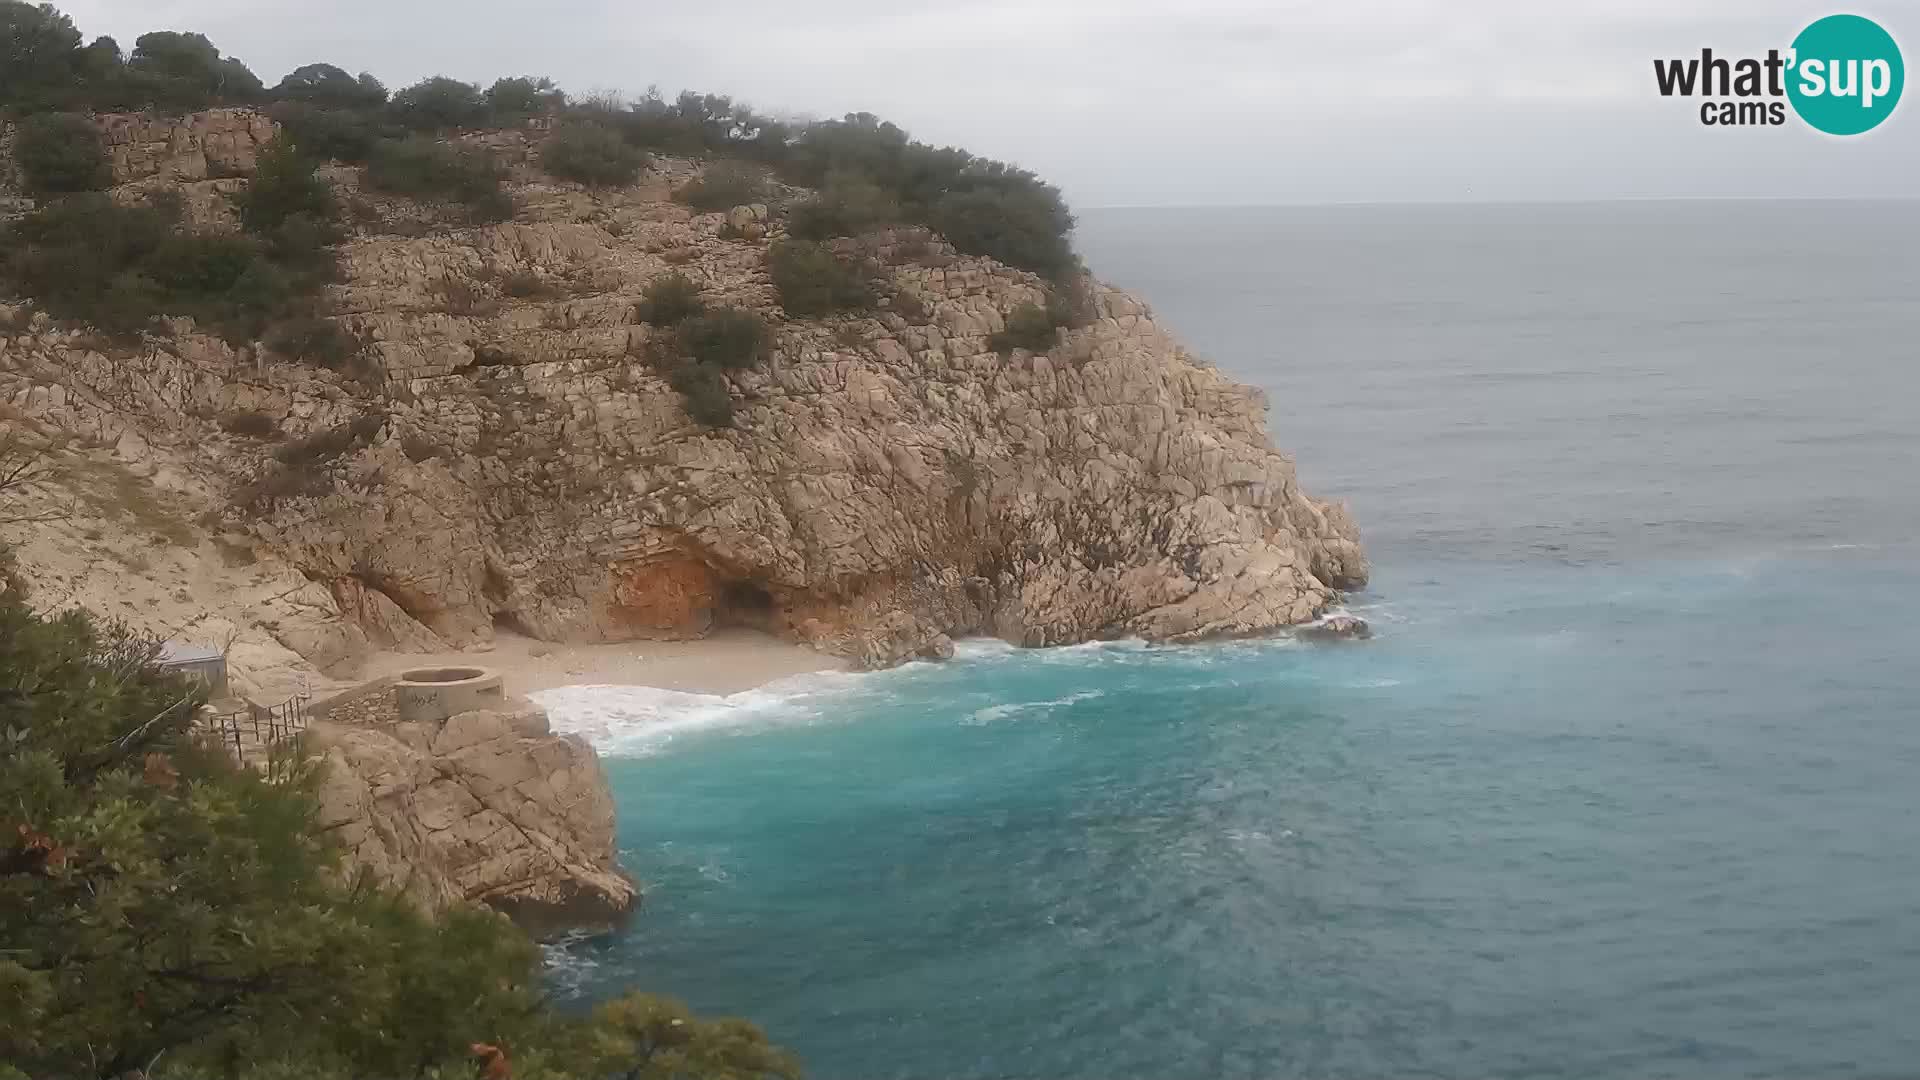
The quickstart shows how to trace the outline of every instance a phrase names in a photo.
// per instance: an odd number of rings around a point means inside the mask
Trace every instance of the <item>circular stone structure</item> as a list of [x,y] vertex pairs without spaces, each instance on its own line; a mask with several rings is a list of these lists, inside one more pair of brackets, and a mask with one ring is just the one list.
[[394,685],[395,702],[398,719],[403,722],[440,723],[457,714],[477,710],[503,708],[505,701],[502,676],[480,667],[445,667],[416,669],[401,672]]

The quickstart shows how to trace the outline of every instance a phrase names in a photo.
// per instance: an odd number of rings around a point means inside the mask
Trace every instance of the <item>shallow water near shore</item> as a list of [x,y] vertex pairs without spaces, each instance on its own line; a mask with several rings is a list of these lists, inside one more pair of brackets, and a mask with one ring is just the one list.
[[1377,627],[1373,642],[1311,645],[1282,640],[1165,649],[1126,642],[1035,652],[970,641],[955,661],[868,675],[807,675],[726,698],[630,688],[567,688],[542,695],[557,719],[607,750],[626,865],[649,886],[647,907],[624,934],[554,948],[559,989],[580,1004],[629,985],[670,990],[702,1010],[751,1016],[823,1077],[1713,1076],[1910,1074],[1920,1060],[1920,815],[1920,500],[1910,479],[1920,460],[1920,208],[1811,203],[1098,212],[1085,215],[1080,243],[1101,275],[1141,292],[1194,348],[1272,395],[1274,441],[1297,455],[1308,491],[1351,500],[1376,565],[1375,583],[1350,604]]

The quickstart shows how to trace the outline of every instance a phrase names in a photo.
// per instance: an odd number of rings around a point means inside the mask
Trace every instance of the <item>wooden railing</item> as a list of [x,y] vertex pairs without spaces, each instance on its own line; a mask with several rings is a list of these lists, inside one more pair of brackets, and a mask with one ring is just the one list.
[[276,776],[282,771],[282,763],[290,759],[293,741],[307,729],[306,695],[300,693],[277,705],[263,706],[249,701],[237,709],[220,710],[210,706],[202,710],[202,729],[240,764],[264,769],[269,775]]

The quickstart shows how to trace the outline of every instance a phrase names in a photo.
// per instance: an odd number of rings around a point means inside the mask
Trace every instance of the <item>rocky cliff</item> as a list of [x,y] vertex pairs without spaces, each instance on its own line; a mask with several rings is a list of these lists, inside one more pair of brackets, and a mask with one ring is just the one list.
[[[1368,572],[1353,523],[1342,508],[1307,497],[1266,431],[1267,402],[1182,349],[1137,300],[1109,287],[1094,288],[1091,319],[1044,354],[994,352],[988,340],[1017,305],[1043,297],[1040,280],[911,230],[842,241],[886,268],[896,299],[876,315],[818,320],[786,319],[766,275],[766,248],[781,233],[778,204],[698,215],[669,196],[700,164],[661,159],[630,189],[594,193],[539,173],[535,131],[478,136],[512,167],[515,220],[483,228],[423,229],[410,205],[358,191],[353,170],[330,171],[361,222],[329,301],[337,320],[366,343],[367,369],[351,377],[281,360],[259,345],[236,347],[183,325],[135,350],[115,349],[14,307],[0,342],[0,393],[24,423],[73,436],[155,486],[193,526],[193,544],[245,551],[245,575],[288,581],[271,608],[212,605],[242,640],[342,670],[369,648],[434,649],[475,645],[501,627],[560,641],[697,636],[720,624],[752,624],[874,667],[948,651],[953,636],[985,633],[1033,647],[1128,635],[1179,641],[1263,633],[1313,619]],[[694,423],[648,355],[652,329],[634,317],[642,288],[669,269],[694,277],[709,298],[763,312],[778,330],[770,360],[730,375],[736,426],[716,431]],[[114,160],[123,180],[174,185],[193,204],[247,168],[261,135],[259,117],[234,113],[171,124],[167,140],[128,135],[127,147],[188,144],[185,163],[129,149]],[[241,413],[318,449],[290,465],[269,441],[222,431]]]
[[614,807],[594,750],[576,736],[554,736],[542,711],[527,706],[503,712],[472,711],[432,724],[393,722],[363,724],[320,721],[311,729],[326,766],[319,796],[319,827],[333,835],[351,863],[431,909],[477,902],[501,911],[533,931],[609,926],[630,911],[638,899],[636,889],[614,865]]

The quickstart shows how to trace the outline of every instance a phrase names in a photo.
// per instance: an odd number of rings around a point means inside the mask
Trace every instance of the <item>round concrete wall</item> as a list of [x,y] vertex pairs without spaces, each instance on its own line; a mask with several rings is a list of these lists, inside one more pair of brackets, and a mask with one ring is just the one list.
[[446,667],[408,670],[400,674],[394,686],[397,717],[402,722],[437,723],[464,712],[504,707],[505,699],[502,677],[498,674],[479,667]]

